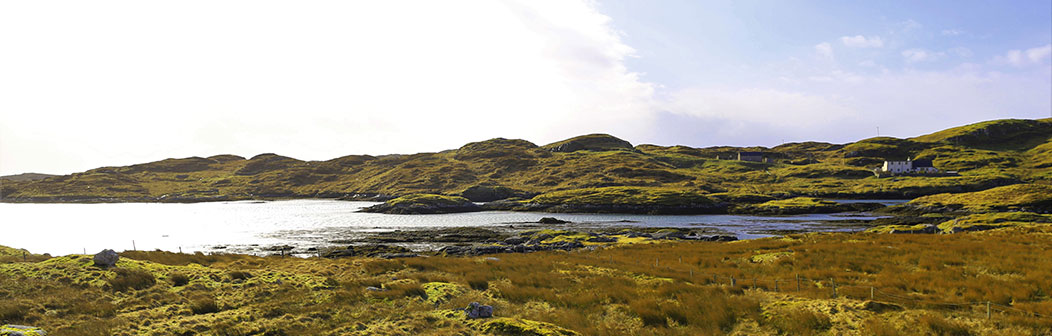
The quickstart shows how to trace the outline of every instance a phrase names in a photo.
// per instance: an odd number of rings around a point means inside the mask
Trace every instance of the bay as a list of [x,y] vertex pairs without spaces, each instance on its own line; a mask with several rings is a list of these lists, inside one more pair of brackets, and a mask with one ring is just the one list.
[[49,253],[53,255],[92,253],[108,248],[119,251],[132,249],[195,252],[262,250],[269,246],[325,247],[329,241],[343,239],[348,233],[450,227],[508,227],[536,221],[543,217],[553,217],[574,222],[579,227],[683,227],[728,233],[746,239],[770,236],[770,231],[853,231],[861,229],[853,225],[835,225],[837,221],[876,219],[874,215],[854,213],[782,216],[717,215],[558,214],[496,211],[454,214],[426,215],[393,215],[355,212],[363,207],[378,203],[326,200],[290,200],[286,201],[250,201],[177,204],[163,203],[51,204],[22,203],[0,203],[0,245],[27,249],[34,253]]

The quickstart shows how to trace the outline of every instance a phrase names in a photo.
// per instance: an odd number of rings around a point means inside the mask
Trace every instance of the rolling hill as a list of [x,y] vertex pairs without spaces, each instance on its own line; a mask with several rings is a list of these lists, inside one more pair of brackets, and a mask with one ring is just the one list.
[[[949,192],[979,191],[999,186],[1023,183],[1052,184],[1052,119],[1028,120],[1007,119],[982,122],[906,139],[877,137],[846,144],[814,142],[792,143],[771,147],[706,147],[634,145],[610,135],[591,134],[540,146],[524,140],[498,138],[467,144],[455,150],[407,155],[351,155],[324,161],[305,161],[275,154],[262,154],[249,158],[232,155],[170,159],[122,167],[104,167],[62,176],[51,176],[40,179],[5,179],[0,187],[0,202],[187,202],[221,200],[287,198],[383,199],[416,193],[461,195],[478,202],[510,197],[527,198],[548,193],[587,188],[626,187],[687,191],[700,194],[751,195],[779,198],[802,196],[854,198],[907,198]],[[931,158],[937,168],[960,171],[960,176],[876,178],[870,171],[886,159],[906,159]],[[767,162],[733,161],[739,151],[762,151]],[[499,196],[487,191],[500,190]]]

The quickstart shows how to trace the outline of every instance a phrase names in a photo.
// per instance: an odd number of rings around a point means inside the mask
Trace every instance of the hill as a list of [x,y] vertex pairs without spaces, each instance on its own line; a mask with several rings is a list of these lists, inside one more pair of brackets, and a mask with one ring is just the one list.
[[45,174],[35,173],[23,173],[23,174],[0,176],[0,180],[15,181],[30,181],[41,180],[48,177],[58,176],[56,175]]
[[[1009,119],[983,122],[906,139],[879,137],[846,144],[812,142],[783,144],[775,147],[706,147],[635,145],[610,135],[592,134],[540,146],[524,140],[498,138],[466,144],[461,148],[434,153],[377,156],[351,155],[324,161],[305,161],[275,154],[261,154],[248,159],[232,155],[170,159],[123,167],[105,167],[63,176],[51,176],[35,180],[6,180],[0,188],[0,202],[189,202],[238,199],[301,198],[387,199],[412,194],[436,194],[465,197],[473,201],[490,201],[508,197],[529,198],[550,193],[593,188],[624,187],[662,192],[739,195],[760,195],[764,198],[819,197],[856,198],[911,198],[930,194],[976,191],[1017,183],[1052,184],[1052,119],[1030,120]],[[960,171],[960,176],[877,178],[868,172],[886,159],[904,159],[931,158],[937,168]],[[733,161],[739,151],[763,152],[766,162]]]

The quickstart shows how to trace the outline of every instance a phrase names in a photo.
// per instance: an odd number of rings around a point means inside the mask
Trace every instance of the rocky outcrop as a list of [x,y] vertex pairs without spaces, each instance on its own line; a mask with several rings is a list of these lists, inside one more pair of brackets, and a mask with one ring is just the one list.
[[542,224],[563,224],[572,223],[569,221],[561,220],[553,217],[544,217],[537,221],[537,223]]
[[364,212],[369,212],[391,214],[435,214],[452,213],[473,212],[483,210],[480,206],[463,197],[426,194],[414,194],[393,199],[384,203],[364,208],[359,211]]
[[2,325],[0,328],[0,336],[46,336],[47,334],[43,329],[36,327],[20,325]]
[[106,249],[94,255],[93,260],[95,266],[103,268],[109,268],[114,267],[119,260],[119,256],[114,250],[110,249]]
[[531,196],[530,194],[502,186],[483,184],[470,187],[460,193],[461,196],[473,202],[489,202],[506,199],[514,197],[527,197]]
[[480,318],[489,318],[493,316],[493,307],[488,305],[482,305],[477,302],[471,302],[468,307],[464,309],[467,318],[471,319]]
[[727,204],[717,203],[710,203],[683,205],[630,204],[566,204],[544,203],[499,202],[486,203],[481,207],[485,210],[524,211],[558,213],[610,213],[633,214],[672,215],[703,214],[727,214]]
[[[495,242],[506,238],[507,234],[488,229],[469,227],[454,227],[428,230],[399,230],[384,232],[380,232],[373,234],[368,237],[355,241],[345,241],[348,242],[385,243],[424,243],[428,242],[451,243],[470,243]],[[339,240],[337,243],[344,242]]]
[[497,245],[465,246],[446,246],[439,250],[440,253],[451,255],[483,255],[501,253],[522,253],[542,251],[561,250],[568,251],[584,247],[583,243],[577,242],[558,242],[550,244],[510,245],[505,246]]
[[414,257],[418,255],[405,247],[378,244],[376,245],[354,245],[341,249],[329,249],[322,253],[321,256],[327,258],[356,257],[370,257],[387,258]]

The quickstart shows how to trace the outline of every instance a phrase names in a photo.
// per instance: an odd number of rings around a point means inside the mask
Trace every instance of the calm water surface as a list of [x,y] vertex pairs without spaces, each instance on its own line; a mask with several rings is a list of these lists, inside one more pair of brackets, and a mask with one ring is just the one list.
[[427,215],[390,215],[355,212],[360,208],[377,203],[322,200],[260,201],[194,203],[188,204],[136,203],[94,204],[0,204],[0,245],[23,248],[35,253],[50,253],[54,255],[96,252],[109,247],[118,251],[133,249],[179,251],[214,251],[217,246],[266,246],[287,244],[300,247],[326,245],[328,240],[344,238],[349,232],[379,231],[461,226],[511,226],[536,221],[542,217],[555,217],[588,226],[686,227],[725,231],[744,239],[768,236],[760,232],[771,230],[844,231],[857,230],[857,226],[839,226],[826,221],[877,218],[864,214],[832,214],[785,216],[701,215],[554,214],[497,211],[457,214]]

